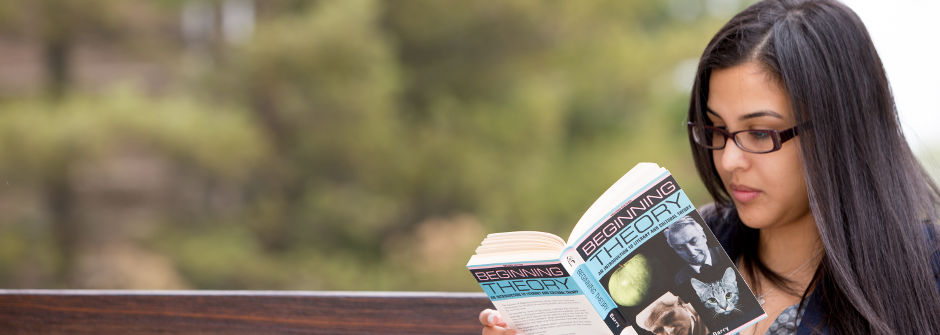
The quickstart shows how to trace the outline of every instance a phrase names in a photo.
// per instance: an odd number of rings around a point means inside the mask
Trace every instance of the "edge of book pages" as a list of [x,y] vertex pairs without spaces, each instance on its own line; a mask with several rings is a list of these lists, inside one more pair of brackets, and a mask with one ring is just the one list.
[[582,216],[572,230],[567,241],[556,235],[548,233],[535,231],[519,231],[488,234],[469,261],[467,265],[511,262],[549,260],[556,260],[564,248],[570,243],[593,228],[596,223],[603,219],[628,197],[640,191],[649,181],[668,171],[655,163],[642,162],[637,164],[621,177],[600,196],[587,210]]

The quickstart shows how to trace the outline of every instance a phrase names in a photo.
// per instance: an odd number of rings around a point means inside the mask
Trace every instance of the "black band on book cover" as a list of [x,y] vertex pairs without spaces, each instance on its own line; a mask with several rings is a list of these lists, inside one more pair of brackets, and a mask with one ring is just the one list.
[[471,271],[478,283],[493,281],[515,279],[545,278],[568,277],[569,273],[565,269],[559,262],[554,264],[530,265],[521,265],[515,264],[502,266],[498,266],[471,270]]
[[604,321],[614,334],[620,334],[629,324],[621,314],[618,309],[612,309],[607,315],[604,319]]

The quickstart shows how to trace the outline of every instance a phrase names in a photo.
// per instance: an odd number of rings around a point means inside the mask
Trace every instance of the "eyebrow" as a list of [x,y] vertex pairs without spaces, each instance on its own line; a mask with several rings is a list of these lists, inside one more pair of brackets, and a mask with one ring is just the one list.
[[[780,119],[784,119],[784,117],[778,113],[770,110],[760,110],[743,115],[739,117],[739,121],[742,121],[755,118],[768,116]],[[709,113],[721,119],[721,116],[716,113],[709,108],[706,108],[706,113]]]

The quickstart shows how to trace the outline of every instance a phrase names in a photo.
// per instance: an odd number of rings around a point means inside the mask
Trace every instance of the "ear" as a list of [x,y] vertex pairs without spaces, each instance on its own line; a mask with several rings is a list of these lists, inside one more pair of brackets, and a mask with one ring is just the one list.
[[702,282],[695,278],[690,278],[690,282],[696,292],[704,290],[707,286]]
[[734,273],[734,270],[730,267],[728,267],[725,271],[722,280],[723,283],[728,285],[737,283],[736,282],[736,277]]

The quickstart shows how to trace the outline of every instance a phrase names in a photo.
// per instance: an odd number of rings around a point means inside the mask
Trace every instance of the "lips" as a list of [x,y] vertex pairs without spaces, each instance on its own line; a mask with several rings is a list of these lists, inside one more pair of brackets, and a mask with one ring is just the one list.
[[740,185],[732,184],[729,187],[732,196],[737,202],[741,203],[745,203],[750,201],[756,198],[762,191],[756,189]]

